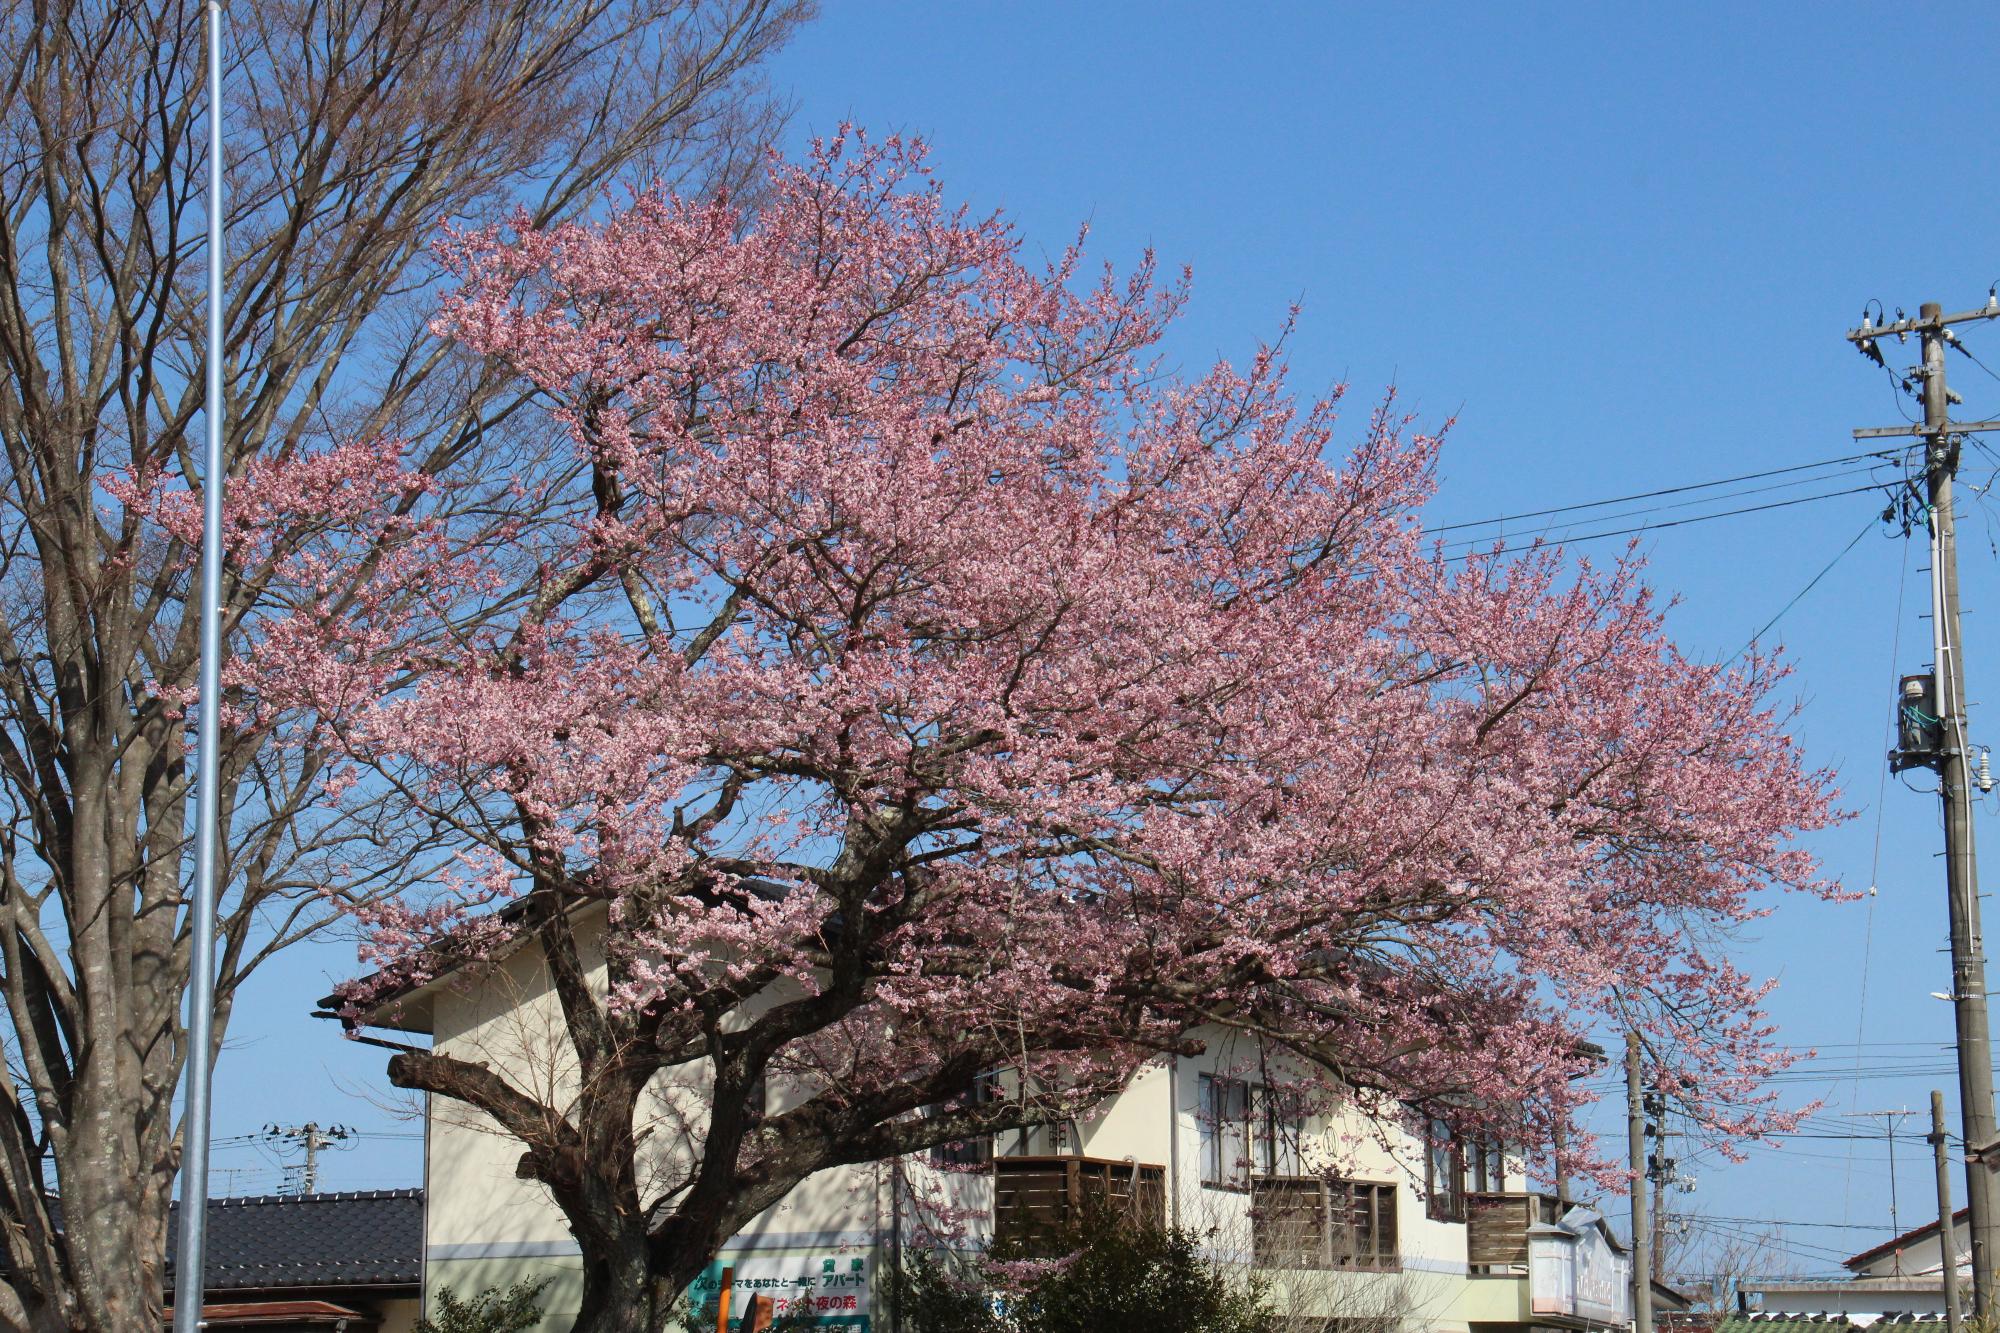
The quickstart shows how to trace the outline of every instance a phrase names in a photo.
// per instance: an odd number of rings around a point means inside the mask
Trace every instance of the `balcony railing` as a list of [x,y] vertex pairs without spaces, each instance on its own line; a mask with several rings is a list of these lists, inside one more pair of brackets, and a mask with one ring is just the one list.
[[1527,1275],[1530,1260],[1529,1229],[1532,1225],[1554,1223],[1561,1209],[1555,1197],[1537,1193],[1474,1193],[1467,1196],[1468,1264],[1473,1275]]
[[994,1239],[1037,1257],[1053,1257],[1062,1249],[1062,1237],[1084,1218],[1100,1211],[1157,1230],[1165,1227],[1165,1168],[1161,1165],[1097,1158],[1061,1156],[1057,1157],[999,1157],[992,1162],[995,1185]]
[[1394,1184],[1313,1177],[1254,1177],[1251,1186],[1251,1213],[1254,1266],[1267,1269],[1354,1269],[1392,1271],[1400,1268],[1396,1209],[1397,1191]]

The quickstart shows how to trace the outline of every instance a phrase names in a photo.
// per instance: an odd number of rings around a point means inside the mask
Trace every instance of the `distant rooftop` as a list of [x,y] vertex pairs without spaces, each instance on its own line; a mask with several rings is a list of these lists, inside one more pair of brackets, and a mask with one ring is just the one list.
[[[1889,1240],[1844,1260],[1844,1266],[1854,1270],[1864,1267],[1875,1260],[1895,1252],[1935,1238],[1940,1230],[1940,1224],[1935,1218],[1923,1224]],[[1961,1208],[1954,1215],[1955,1241],[1960,1245],[1967,1243],[1969,1233],[1959,1229],[1968,1225],[1969,1209]]]
[[[423,1193],[419,1188],[296,1195],[273,1195],[211,1199],[208,1204],[204,1284],[207,1294],[293,1288],[416,1286],[422,1281]],[[168,1284],[172,1286],[178,1227],[178,1205],[169,1231]]]

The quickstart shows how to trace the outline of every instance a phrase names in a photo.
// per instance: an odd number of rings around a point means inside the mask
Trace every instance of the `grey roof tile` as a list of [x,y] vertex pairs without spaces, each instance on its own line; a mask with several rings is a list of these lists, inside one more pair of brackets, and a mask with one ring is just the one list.
[[[207,1293],[305,1287],[414,1285],[421,1281],[423,1245],[423,1193],[418,1188],[297,1195],[210,1199],[204,1273]],[[169,1235],[168,1273],[171,1286],[178,1232],[178,1207]]]

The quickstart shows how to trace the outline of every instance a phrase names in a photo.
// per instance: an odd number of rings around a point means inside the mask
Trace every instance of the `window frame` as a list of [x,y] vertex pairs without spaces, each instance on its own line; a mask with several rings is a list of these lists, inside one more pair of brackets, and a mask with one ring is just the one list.
[[1440,1117],[1430,1117],[1424,1137],[1425,1191],[1426,1215],[1430,1220],[1459,1223],[1467,1221],[1466,1191],[1466,1163],[1461,1140]]
[[[927,1153],[931,1165],[947,1168],[980,1168],[990,1165],[995,1156],[995,1133],[989,1132],[931,1146]],[[940,1116],[947,1110],[969,1105],[976,1106],[988,1104],[1000,1098],[999,1078],[997,1074],[987,1073],[977,1076],[966,1092],[943,1103],[925,1107],[924,1114],[928,1117]]]
[[1198,1122],[1203,1186],[1247,1191],[1256,1177],[1300,1177],[1306,1116],[1292,1102],[1286,1090],[1225,1075],[1203,1073],[1198,1076]]
[[1282,1177],[1303,1177],[1302,1167],[1305,1117],[1285,1089],[1274,1089],[1267,1085],[1251,1085],[1249,1095],[1249,1157],[1252,1176]]
[[1484,1193],[1505,1194],[1507,1174],[1505,1146],[1494,1140],[1478,1140],[1472,1146],[1468,1191],[1475,1194]]
[[[1329,1209],[1327,1234],[1330,1250],[1337,1234],[1355,1236],[1359,1230],[1353,1224],[1356,1210],[1365,1196],[1369,1202],[1368,1234],[1372,1242],[1370,1256],[1375,1262],[1363,1262],[1358,1243],[1349,1243],[1345,1260],[1337,1253],[1332,1255],[1330,1267],[1344,1271],[1401,1272],[1398,1206],[1399,1191],[1393,1182],[1337,1180],[1330,1182],[1327,1196]],[[1336,1201],[1343,1205],[1347,1219],[1336,1227],[1331,1210]]]
[[[1249,1136],[1250,1124],[1251,1085],[1245,1080],[1204,1072],[1198,1076],[1198,1106],[1197,1115],[1201,1161],[1201,1182],[1205,1187],[1248,1190],[1253,1160]],[[1228,1102],[1218,1105],[1220,1097],[1228,1097]]]

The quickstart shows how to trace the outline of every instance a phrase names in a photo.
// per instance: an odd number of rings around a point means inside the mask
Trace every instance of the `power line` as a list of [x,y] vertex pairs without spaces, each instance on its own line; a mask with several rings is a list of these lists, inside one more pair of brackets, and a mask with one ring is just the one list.
[[[1583,542],[1655,531],[1719,519],[1767,511],[1872,491],[1884,490],[1894,483],[1872,483],[1864,486],[1660,522],[1598,532],[1567,536],[1556,541],[1544,542],[1538,538],[1530,545],[1534,548],[1568,546]],[[1475,559],[1485,552],[1472,550],[1444,557],[1451,561]],[[1480,545],[1477,541],[1461,545]]]
[[1847,554],[1873,529],[1878,519],[1872,515],[1853,538],[1759,629],[1728,659],[1731,663],[1744,654],[1788,612],[1800,602],[1840,561]]
[[1726,1224],[1745,1224],[1762,1226],[1849,1230],[1864,1230],[1878,1233],[1889,1230],[1889,1223],[1878,1223],[1824,1222],[1785,1218],[1757,1218],[1698,1213],[1692,1216]]
[[351,1128],[338,1124],[322,1127],[316,1122],[309,1121],[299,1126],[267,1125],[263,1137],[273,1142],[296,1143],[303,1149],[303,1163],[298,1169],[298,1194],[308,1195],[316,1192],[318,1181],[318,1158],[322,1151],[336,1147],[356,1136]]
[[1787,1253],[1803,1258],[1841,1262],[1850,1257],[1848,1253],[1828,1247],[1788,1238],[1781,1241],[1766,1235],[1761,1235],[1738,1226],[1720,1222],[1694,1214],[1689,1220],[1695,1227],[1725,1238],[1753,1243],[1760,1247]]
[[[1871,474],[1883,464],[1876,462],[1863,467],[1850,466],[1829,471],[1820,471],[1758,486],[1733,487],[1689,498],[1627,508],[1616,508],[1617,502],[1607,502],[1610,512],[1596,513],[1562,523],[1551,521],[1542,525],[1541,531],[1568,530],[1582,525],[1611,523],[1700,506],[1710,506],[1743,497],[1795,490]],[[1454,538],[1445,545],[1456,547],[1475,546],[1492,538],[1485,536]],[[1502,524],[1509,520],[1501,519],[1488,522]]]
[[1519,520],[1608,507],[1615,505],[1737,484],[1743,482],[1843,465],[1865,460],[1895,461],[1901,451],[1887,450],[1856,454],[1705,482],[1691,483],[1596,501],[1577,503],[1482,520],[1454,523],[1426,529],[1428,535],[1476,527],[1490,526]]
[[[1859,978],[1856,1031],[1853,1066],[1850,1072],[1853,1082],[1848,1101],[1851,1113],[1858,1098],[1866,1015],[1875,905],[1878,891],[1888,769],[1885,764],[1880,771],[1864,931],[1863,955]],[[1899,580],[1892,622],[1892,643],[1889,679],[1893,682],[1898,674],[1902,617],[1909,562],[1909,543],[1905,541],[1899,566]],[[1851,1149],[1843,1185],[1843,1216],[1847,1216],[1851,1207],[1853,1164]],[[1893,747],[1896,726],[1893,715],[1886,721],[1885,750]]]
[[2000,375],[1987,365],[1960,340],[1955,335],[1947,339],[1947,344],[1969,359],[1988,376],[2000,382]]

